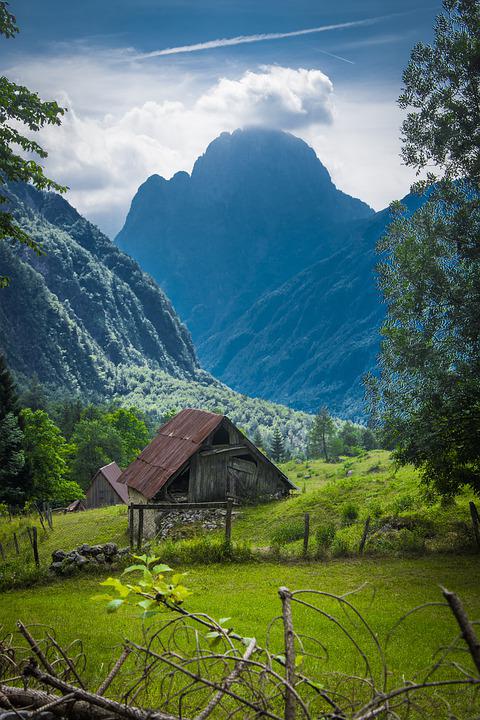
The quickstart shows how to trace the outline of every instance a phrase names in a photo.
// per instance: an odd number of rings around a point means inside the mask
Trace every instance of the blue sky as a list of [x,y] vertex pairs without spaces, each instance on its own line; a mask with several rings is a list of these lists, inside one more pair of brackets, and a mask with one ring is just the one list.
[[[340,189],[360,197],[378,209],[406,193],[413,176],[398,159],[400,114],[395,102],[401,86],[401,74],[416,40],[431,41],[433,19],[441,2],[325,0],[84,0],[79,2],[60,0],[11,0],[11,9],[16,15],[22,33],[14,40],[2,40],[1,72],[40,91],[44,98],[57,97],[69,110],[62,127],[44,130],[42,139],[50,154],[46,167],[57,179],[70,185],[69,200],[112,236],[120,228],[136,188],[153,171],[168,177],[180,169],[190,170],[195,159],[218,133],[244,125],[261,124],[288,130],[310,142]],[[324,30],[297,35],[291,33],[319,28]],[[275,39],[257,37],[275,34],[287,36]],[[231,41],[241,35],[248,40]]]

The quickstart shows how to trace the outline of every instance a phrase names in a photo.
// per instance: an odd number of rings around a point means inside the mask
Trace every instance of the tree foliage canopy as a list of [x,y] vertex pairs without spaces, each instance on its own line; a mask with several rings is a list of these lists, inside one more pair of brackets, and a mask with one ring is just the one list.
[[[47,152],[30,136],[46,125],[59,125],[65,110],[54,101],[42,101],[38,94],[1,76],[0,81],[0,186],[10,182],[30,182],[37,188],[63,192],[67,189],[46,176],[42,167],[32,156],[37,156],[41,159],[47,158]],[[16,241],[28,246],[36,252],[41,253],[40,245],[15,222],[13,215],[7,211],[0,211],[0,240]],[[7,39],[12,38],[19,32],[15,18],[9,10],[7,2],[0,1],[0,34]],[[0,287],[8,285],[8,279],[4,275],[0,279]],[[6,196],[0,193],[0,203],[6,203]]]
[[[410,218],[399,203],[392,205],[393,221],[378,248],[383,257],[378,268],[380,283],[387,306],[380,360],[381,376],[373,392],[377,399],[376,411],[387,442],[396,446],[396,458],[403,463],[411,462],[422,471],[423,478],[433,490],[450,497],[467,485],[480,492],[480,66],[480,5],[477,0],[444,0],[444,13],[436,19],[434,46],[416,45],[404,76],[405,87],[400,99],[401,108],[413,107],[403,125],[403,155],[407,164],[421,171],[434,162],[444,176],[434,185],[429,187],[424,205]],[[431,174],[427,182],[413,187],[424,191],[434,178]]]

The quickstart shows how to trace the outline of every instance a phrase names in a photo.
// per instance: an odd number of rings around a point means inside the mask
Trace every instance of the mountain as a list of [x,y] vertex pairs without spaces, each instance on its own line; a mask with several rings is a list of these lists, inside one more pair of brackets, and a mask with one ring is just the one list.
[[228,328],[234,318],[249,308],[265,291],[273,289],[310,264],[332,253],[349,222],[373,216],[373,212],[366,204],[337,190],[324,166],[305,142],[287,133],[257,128],[224,133],[210,144],[204,155],[196,161],[191,176],[184,172],[178,173],[168,181],[157,175],[151,176],[139,189],[133,200],[124,227],[115,239],[118,246],[135,258],[164,287],[199,346],[216,332]]
[[25,248],[0,242],[0,262],[2,273],[11,277],[11,285],[0,294],[0,348],[6,353],[9,364],[21,379],[36,373],[43,383],[69,391],[109,391],[115,387],[115,368],[122,363],[143,364],[148,362],[178,378],[195,378],[200,370],[189,333],[176,314],[169,300],[152,279],[142,271],[136,262],[122,252],[94,226],[84,219],[61,197],[52,193],[41,193],[29,185],[11,185],[8,192],[9,205],[18,222],[43,246],[45,254],[37,256]]
[[127,406],[134,405],[146,411],[154,423],[160,423],[166,412],[190,406],[222,412],[251,434],[259,430],[268,447],[276,423],[281,423],[288,447],[297,452],[304,452],[311,416],[267,401],[248,397],[234,392],[199,367],[189,333],[178,317],[172,305],[155,281],[62,198],[56,194],[40,192],[29,186],[19,184],[8,187],[8,204],[20,225],[41,244],[45,253],[39,257],[25,247],[0,242],[0,271],[11,278],[10,287],[0,290],[0,348],[22,387],[35,372],[52,395],[78,394],[95,400],[116,401]]

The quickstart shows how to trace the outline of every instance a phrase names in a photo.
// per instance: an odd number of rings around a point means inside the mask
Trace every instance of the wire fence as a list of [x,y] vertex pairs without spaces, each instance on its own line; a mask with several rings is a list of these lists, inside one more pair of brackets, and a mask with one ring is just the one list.
[[54,526],[53,512],[50,505],[46,504],[42,506],[35,506],[34,511],[28,514],[13,507],[8,508],[8,512],[3,516],[0,531],[0,562],[5,563],[17,559],[32,559],[36,566],[40,565],[39,545],[48,538]]

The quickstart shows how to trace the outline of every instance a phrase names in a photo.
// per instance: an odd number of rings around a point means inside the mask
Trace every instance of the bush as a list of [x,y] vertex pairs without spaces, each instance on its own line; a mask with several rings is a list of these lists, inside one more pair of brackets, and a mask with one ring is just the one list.
[[278,547],[300,539],[304,536],[304,523],[303,519],[296,519],[283,523],[282,525],[275,529],[271,536],[271,544]]
[[155,551],[163,562],[186,564],[204,564],[221,563],[226,561],[241,562],[251,561],[254,557],[250,546],[246,543],[235,543],[222,540],[212,539],[207,536],[198,536],[191,539],[179,541],[167,540],[161,543]]
[[331,547],[334,540],[335,539],[336,529],[334,524],[329,524],[318,527],[316,533],[316,540],[318,549],[327,549]]
[[413,508],[415,503],[415,499],[410,495],[405,494],[394,499],[392,506],[394,513],[397,514],[409,510]]
[[357,507],[353,502],[348,502],[343,505],[341,512],[342,520],[345,525],[348,525],[352,523],[358,518],[359,512]]
[[331,548],[331,552],[333,557],[345,557],[350,554],[350,550],[348,540],[344,537],[337,535],[334,539]]

